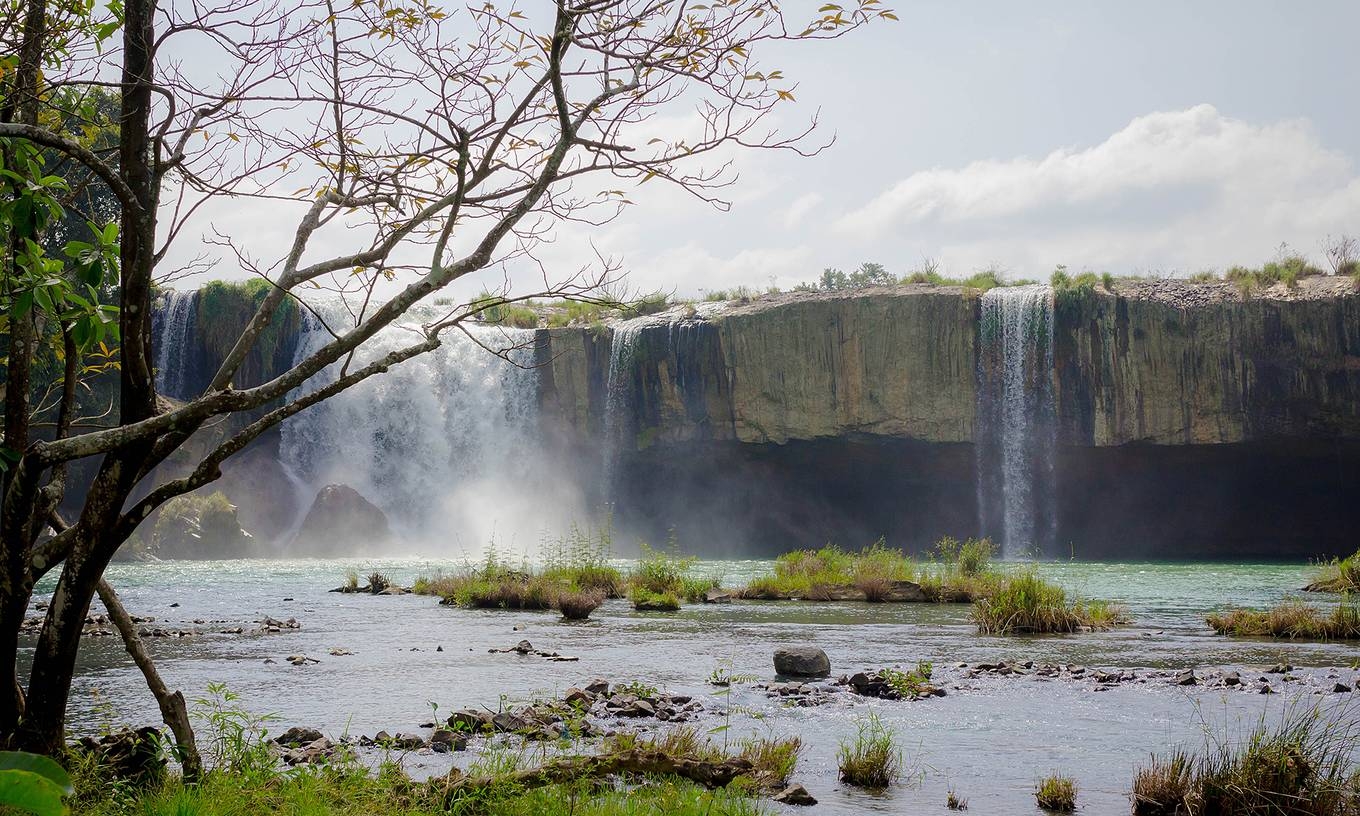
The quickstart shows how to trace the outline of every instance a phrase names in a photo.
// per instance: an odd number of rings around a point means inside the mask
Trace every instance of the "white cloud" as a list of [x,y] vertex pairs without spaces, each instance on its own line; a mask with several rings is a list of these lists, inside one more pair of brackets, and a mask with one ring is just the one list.
[[1328,232],[1360,230],[1360,179],[1349,156],[1322,146],[1308,122],[1299,120],[1257,125],[1226,117],[1210,105],[1141,116],[1097,146],[1081,149],[1058,149],[1044,157],[978,161],[957,169],[932,169],[911,174],[836,222],[837,232],[869,245],[891,236],[910,235],[936,246],[953,264],[1002,262],[1032,274],[1057,262],[1110,267],[1120,272],[1142,265],[1185,268],[1262,261],[1262,254],[1284,240],[1307,252]]
[[795,198],[783,212],[780,219],[784,229],[792,229],[800,225],[804,218],[822,202],[824,196],[815,192],[809,192]]

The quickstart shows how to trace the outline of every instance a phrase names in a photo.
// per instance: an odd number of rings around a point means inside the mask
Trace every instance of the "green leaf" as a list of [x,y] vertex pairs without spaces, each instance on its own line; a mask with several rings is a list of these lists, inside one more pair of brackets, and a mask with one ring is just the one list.
[[16,808],[40,816],[60,816],[68,812],[62,800],[63,791],[60,786],[40,774],[24,770],[0,770],[0,805]]
[[[49,757],[29,753],[13,751],[0,751],[0,771],[18,770],[37,774],[56,785],[66,795],[72,795],[74,791],[70,777],[66,770]],[[13,461],[17,461],[19,454],[8,449],[0,449],[0,457],[14,456]]]

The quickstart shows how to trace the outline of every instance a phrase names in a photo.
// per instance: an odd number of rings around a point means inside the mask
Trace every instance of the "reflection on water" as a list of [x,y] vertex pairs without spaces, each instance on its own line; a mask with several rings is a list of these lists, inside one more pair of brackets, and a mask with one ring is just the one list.
[[[337,734],[408,730],[429,719],[431,700],[444,709],[557,693],[587,678],[639,679],[680,692],[710,696],[705,679],[717,665],[768,678],[776,644],[813,642],[828,651],[837,672],[926,660],[935,662],[952,693],[943,699],[914,703],[857,700],[818,708],[785,708],[752,689],[733,689],[734,730],[801,734],[807,748],[797,776],[823,803],[821,813],[938,813],[951,786],[979,813],[1031,813],[1033,783],[1056,768],[1076,775],[1088,813],[1125,813],[1132,767],[1153,751],[1200,738],[1201,721],[1250,720],[1288,704],[1287,695],[1223,694],[1222,690],[1135,684],[1097,693],[1089,685],[1031,679],[984,679],[961,683],[953,664],[1016,659],[1115,668],[1240,667],[1287,662],[1300,667],[1341,667],[1337,675],[1350,683],[1359,651],[1353,645],[1236,641],[1216,637],[1202,624],[1205,613],[1229,604],[1273,604],[1306,583],[1305,567],[1239,565],[1050,564],[1042,572],[1079,595],[1124,601],[1137,623],[1114,632],[1062,637],[1008,638],[975,635],[964,606],[777,603],[688,606],[679,613],[639,615],[623,601],[608,602],[588,623],[564,623],[554,614],[457,610],[417,596],[358,596],[327,593],[351,567],[363,575],[376,567],[402,583],[455,562],[407,561],[298,561],[184,562],[114,567],[109,574],[131,612],[172,624],[202,620],[249,621],[267,615],[301,620],[302,630],[271,635],[211,635],[150,643],[168,682],[196,698],[209,682],[224,682],[258,712],[277,712],[281,725],[306,724]],[[86,640],[72,710],[73,731],[94,731],[109,721],[158,722],[156,707],[116,637]],[[838,788],[835,767],[836,742],[853,732],[855,716],[871,709],[897,728],[921,784],[877,798]],[[486,651],[527,638],[539,647],[579,657],[580,663],[555,663]],[[706,562],[697,567],[736,585],[769,567],[767,562]],[[316,657],[320,664],[294,668],[283,660],[294,653]],[[433,757],[412,757],[411,765],[438,768]],[[709,707],[720,710],[728,701],[716,696]],[[349,650],[352,656],[331,657],[331,649]]]

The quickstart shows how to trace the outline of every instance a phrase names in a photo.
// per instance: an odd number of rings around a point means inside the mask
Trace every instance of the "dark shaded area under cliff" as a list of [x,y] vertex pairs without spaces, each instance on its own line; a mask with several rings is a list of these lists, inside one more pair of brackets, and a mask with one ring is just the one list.
[[[978,534],[974,446],[966,444],[935,444],[865,436],[764,445],[707,442],[648,449],[620,462],[615,489],[617,522],[622,530],[657,544],[673,529],[683,551],[707,557],[769,557],[792,549],[833,543],[856,549],[884,536],[889,544],[923,553],[942,535],[966,536]],[[1109,560],[1297,560],[1349,554],[1360,545],[1360,443],[1291,441],[1188,446],[1129,445],[1103,448],[1067,447],[1058,450],[1056,507],[1058,538],[1047,547],[1046,557]]]

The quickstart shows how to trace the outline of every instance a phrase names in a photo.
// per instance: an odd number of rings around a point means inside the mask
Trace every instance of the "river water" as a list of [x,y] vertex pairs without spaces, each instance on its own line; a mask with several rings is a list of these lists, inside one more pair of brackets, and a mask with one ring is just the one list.
[[[711,712],[732,705],[730,737],[751,733],[799,734],[806,748],[795,777],[823,802],[818,813],[939,813],[949,788],[968,799],[973,813],[1036,813],[1031,790],[1041,775],[1060,770],[1076,777],[1084,813],[1126,813],[1132,769],[1154,751],[1202,744],[1204,730],[1230,735],[1293,704],[1345,706],[1351,695],[1330,693],[1334,682],[1354,683],[1360,650],[1352,646],[1216,638],[1203,622],[1204,614],[1228,605],[1265,606],[1298,593],[1310,570],[1303,565],[1045,563],[1041,573],[1079,595],[1122,601],[1135,619],[1134,625],[1106,633],[1037,637],[979,636],[968,622],[966,606],[738,602],[724,605],[691,605],[674,614],[636,614],[625,601],[609,601],[587,622],[565,623],[554,613],[473,611],[441,606],[431,597],[328,594],[350,568],[363,575],[377,568],[405,585],[421,574],[458,569],[461,561],[399,560],[176,562],[114,566],[108,576],[133,614],[156,616],[158,625],[203,630],[195,637],[149,641],[166,680],[193,700],[212,682],[226,683],[252,711],[279,716],[272,730],[308,724],[333,736],[419,730],[436,702],[441,712],[557,694],[592,677],[641,681],[706,700]],[[788,707],[745,685],[719,696],[705,681],[715,668],[772,678],[771,654],[778,645],[811,643],[827,650],[836,674],[932,660],[948,697],[913,702],[865,700],[847,694],[821,707]],[[1268,695],[1150,681],[1097,690],[1094,682],[967,676],[956,664],[1001,660],[1061,663],[1113,669],[1237,668],[1252,684],[1271,663],[1291,662],[1305,679]],[[94,732],[115,722],[158,723],[157,709],[117,637],[86,639],[70,712],[73,732]],[[847,788],[836,781],[836,743],[854,734],[857,719],[872,710],[895,729],[906,753],[909,783],[878,796]],[[768,561],[701,562],[695,570],[736,586],[769,568]],[[301,621],[301,629],[273,634],[215,634],[210,632],[267,616]],[[487,652],[525,639],[543,649],[581,658],[574,663]],[[411,754],[403,760],[416,776],[447,768],[442,756]],[[297,668],[284,659],[298,653],[321,661]],[[710,712],[699,726],[718,727],[726,720]]]

